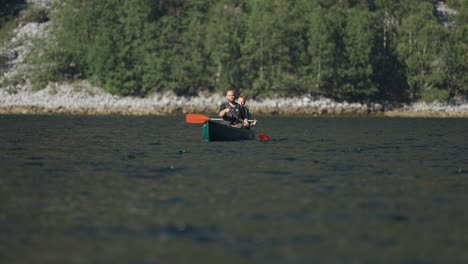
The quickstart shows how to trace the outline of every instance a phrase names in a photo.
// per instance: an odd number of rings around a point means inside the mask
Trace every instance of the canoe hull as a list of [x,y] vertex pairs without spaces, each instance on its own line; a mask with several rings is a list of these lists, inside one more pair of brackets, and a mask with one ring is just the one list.
[[208,121],[204,123],[202,132],[204,141],[226,141],[249,140],[253,140],[255,137],[255,133],[253,130],[241,128],[236,128],[225,125],[218,122],[212,121]]

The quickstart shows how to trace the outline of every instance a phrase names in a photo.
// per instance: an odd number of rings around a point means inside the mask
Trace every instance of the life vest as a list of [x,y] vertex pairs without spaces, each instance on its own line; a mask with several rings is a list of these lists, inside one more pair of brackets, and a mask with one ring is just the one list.
[[230,109],[230,112],[224,115],[223,120],[228,121],[232,124],[242,123],[241,117],[245,116],[243,115],[245,114],[241,112],[242,110],[239,104],[235,103],[235,106],[233,107],[228,103],[230,102],[226,102],[225,104],[224,102],[225,110],[226,108]]

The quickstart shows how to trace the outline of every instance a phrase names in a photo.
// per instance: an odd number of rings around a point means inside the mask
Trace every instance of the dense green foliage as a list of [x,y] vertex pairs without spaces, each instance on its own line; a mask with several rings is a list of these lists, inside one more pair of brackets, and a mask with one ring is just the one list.
[[24,7],[25,3],[24,1],[14,0],[0,0],[0,29],[4,24],[4,23],[12,18],[17,15],[20,10]]
[[[9,33],[16,27],[16,23],[13,21],[23,7],[24,8],[26,4],[22,1],[14,0],[0,0],[0,45],[1,45],[10,38]],[[0,66],[1,64],[1,57],[0,55]]]
[[254,96],[310,94],[321,94],[340,100],[423,100],[446,99],[453,96],[464,96],[468,95],[467,64],[468,30],[467,19],[468,0],[452,0],[447,3],[460,13],[449,18],[455,25],[451,27],[443,27],[435,14],[432,0],[184,0],[65,0],[60,3],[55,25],[56,46],[48,50],[39,61],[43,64],[34,75],[38,82],[76,78],[86,78],[110,92],[125,95],[144,95],[156,91],[171,90],[181,95],[192,95],[202,90],[216,92],[231,88],[247,92]]

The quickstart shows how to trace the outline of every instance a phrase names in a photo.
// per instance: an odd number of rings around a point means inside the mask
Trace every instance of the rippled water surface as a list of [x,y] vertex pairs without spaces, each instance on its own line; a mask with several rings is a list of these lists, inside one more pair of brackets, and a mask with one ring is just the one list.
[[0,116],[0,263],[468,263],[468,119],[289,118],[271,117],[261,118],[257,130],[272,137],[273,141],[202,142],[200,125],[187,125],[184,117],[60,116],[10,116]]

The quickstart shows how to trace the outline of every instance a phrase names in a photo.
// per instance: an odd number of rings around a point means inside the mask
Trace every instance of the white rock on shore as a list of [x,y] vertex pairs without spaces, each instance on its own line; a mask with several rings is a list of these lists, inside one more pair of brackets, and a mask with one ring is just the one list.
[[[35,92],[28,89],[22,89],[15,93],[10,93],[4,89],[0,89],[0,112],[5,113],[59,113],[82,114],[130,114],[140,115],[145,114],[160,115],[192,113],[196,112],[200,113],[213,114],[217,112],[219,105],[226,100],[223,95],[201,93],[197,96],[191,97],[179,97],[170,92],[156,93],[145,98],[135,97],[122,97],[109,94],[85,81],[71,84],[51,84],[45,89]],[[370,104],[339,102],[334,101],[328,98],[313,98],[309,94],[301,97],[283,98],[268,98],[261,100],[249,100],[248,104],[252,112],[257,115],[314,115],[379,116],[421,116],[468,117],[468,102],[462,101],[455,104],[448,104],[439,102],[429,103],[418,103],[397,107],[376,103]]]

